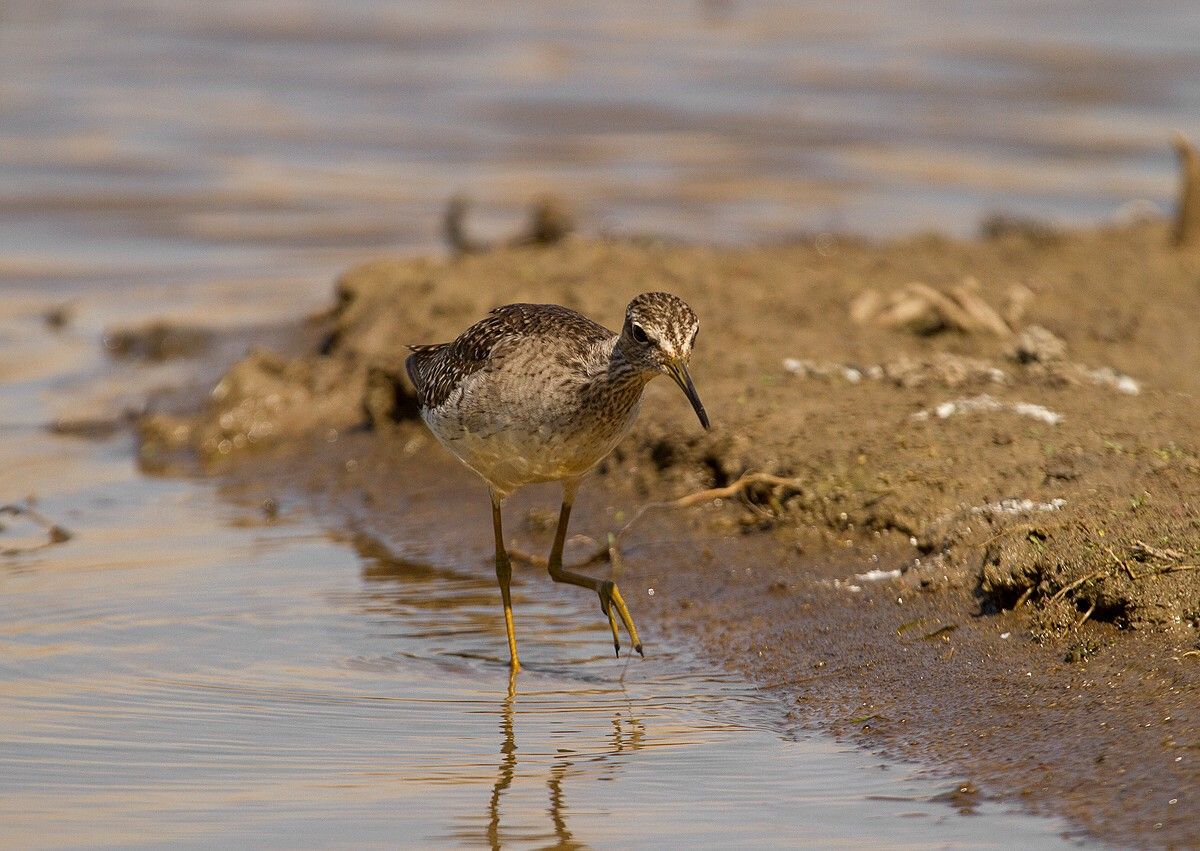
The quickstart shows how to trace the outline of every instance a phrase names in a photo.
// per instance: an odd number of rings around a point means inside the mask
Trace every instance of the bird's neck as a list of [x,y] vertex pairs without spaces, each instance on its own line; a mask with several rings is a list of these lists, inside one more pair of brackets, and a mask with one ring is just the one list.
[[626,355],[623,348],[620,344],[620,337],[615,337],[610,341],[606,343],[603,351],[606,363],[601,380],[610,387],[623,389],[636,387],[639,392],[656,373],[645,369],[631,362]]
[[619,338],[615,337],[600,344],[595,356],[591,379],[587,383],[583,392],[593,403],[604,407],[631,408],[637,403],[646,384],[654,375],[634,364],[627,358],[619,344]]

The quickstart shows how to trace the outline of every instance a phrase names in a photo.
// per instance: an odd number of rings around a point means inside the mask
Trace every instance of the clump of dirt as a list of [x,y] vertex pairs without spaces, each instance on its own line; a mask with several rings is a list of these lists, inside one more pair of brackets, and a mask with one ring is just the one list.
[[290,359],[258,350],[236,364],[213,389],[201,411],[188,415],[157,413],[145,415],[139,423],[142,458],[147,459],[185,447],[195,449],[206,460],[320,430],[336,430],[356,425],[362,420],[367,382],[367,369],[352,360],[319,355]]
[[1052,225],[1038,219],[997,212],[990,214],[984,218],[980,225],[979,231],[981,238],[988,240],[1016,239],[1025,241],[1044,247],[1056,245],[1060,240],[1063,233]]
[[[572,239],[547,246],[510,246],[443,260],[380,260],[350,270],[338,280],[336,304],[322,320],[322,344],[296,360],[258,351],[232,369],[195,416],[151,415],[141,423],[146,454],[189,445],[209,460],[294,435],[361,425],[387,436],[415,428],[411,387],[402,367],[408,344],[448,341],[496,305],[518,301],[559,302],[617,328],[629,298],[644,290],[671,290],[695,307],[703,328],[691,371],[715,423],[711,433],[697,429],[671,387],[653,385],[635,433],[601,466],[650,500],[728,484],[750,470],[785,478],[791,485],[757,485],[738,493],[743,515],[731,525],[744,531],[796,529],[811,560],[824,546],[841,553],[896,553],[906,583],[925,589],[972,587],[984,614],[1020,607],[1040,635],[1063,635],[1089,619],[1131,628],[1196,628],[1200,620],[1200,490],[1200,463],[1193,424],[1200,418],[1200,338],[1189,325],[1200,310],[1200,252],[1171,249],[1165,224],[1047,234],[1006,224],[977,242],[924,237],[877,245],[852,240],[736,248]],[[875,320],[902,307],[922,322]],[[1112,334],[1114,311],[1122,312],[1127,333]]]
[[1066,354],[1066,344],[1049,330],[1037,325],[1031,325],[1022,331],[1008,352],[1011,358],[1021,364],[1038,363],[1051,363],[1063,360]]
[[216,334],[209,329],[188,326],[166,321],[155,321],[139,327],[111,329],[105,333],[103,343],[106,351],[114,358],[159,362],[179,358],[194,357],[203,353],[212,346]]
[[[575,229],[574,215],[569,205],[561,198],[551,195],[543,195],[536,199],[531,206],[528,221],[523,231],[508,239],[503,245],[518,247],[529,245],[552,245],[570,236]],[[472,237],[467,233],[466,218],[471,203],[465,195],[457,195],[450,199],[443,220],[443,234],[448,245],[452,250],[462,253],[479,253],[492,250],[498,246]]]

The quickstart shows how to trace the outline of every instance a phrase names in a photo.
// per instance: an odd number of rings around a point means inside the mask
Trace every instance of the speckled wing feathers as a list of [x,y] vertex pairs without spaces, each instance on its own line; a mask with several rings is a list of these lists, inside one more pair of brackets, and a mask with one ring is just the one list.
[[422,409],[435,409],[444,403],[466,378],[485,367],[496,348],[510,339],[545,337],[570,340],[583,351],[614,336],[611,331],[570,309],[556,305],[518,303],[495,308],[482,320],[469,328],[451,343],[410,346],[413,353],[406,361],[406,368],[416,390]]

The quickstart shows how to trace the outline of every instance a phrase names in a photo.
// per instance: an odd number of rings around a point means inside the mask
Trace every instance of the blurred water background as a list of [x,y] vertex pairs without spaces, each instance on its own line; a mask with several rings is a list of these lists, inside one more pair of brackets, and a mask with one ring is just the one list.
[[1183,0],[1022,2],[763,2],[457,3],[336,0],[183,3],[160,0],[6,0],[0,7],[0,278],[128,274],[138,269],[313,270],[312,261],[360,257],[364,251],[436,247],[441,210],[452,191],[467,191],[481,203],[481,228],[502,228],[538,192],[556,192],[578,207],[586,231],[624,233],[650,232],[703,241],[742,242],[833,228],[884,234],[932,228],[963,233],[993,209],[1074,222],[1110,218],[1137,201],[1164,206],[1174,193],[1170,130],[1200,133],[1200,5]]

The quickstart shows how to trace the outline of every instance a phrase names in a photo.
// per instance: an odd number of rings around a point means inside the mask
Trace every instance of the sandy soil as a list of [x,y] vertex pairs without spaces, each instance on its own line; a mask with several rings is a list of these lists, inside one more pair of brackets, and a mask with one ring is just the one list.
[[[1150,222],[1079,233],[996,219],[978,241],[925,236],[881,244],[829,236],[789,245],[720,249],[650,241],[600,242],[570,239],[551,247],[506,248],[451,260],[378,260],[343,275],[334,307],[298,334],[294,351],[252,353],[225,376],[198,411],[162,410],[141,419],[143,460],[155,470],[196,456],[213,471],[320,497],[334,518],[387,525],[386,490],[445,460],[417,422],[402,365],[408,343],[448,340],[494,305],[515,301],[561,302],[615,327],[629,298],[644,290],[669,289],[692,303],[703,324],[692,371],[715,427],[702,433],[682,397],[664,381],[652,385],[640,422],[586,490],[574,529],[598,538],[621,528],[638,506],[711,488],[728,488],[725,499],[647,514],[619,535],[623,583],[641,618],[695,634],[718,661],[750,672],[797,703],[797,724],[818,724],[891,753],[936,761],[992,793],[1021,796],[1030,806],[1067,815],[1098,837],[1122,843],[1184,847],[1200,839],[1196,797],[1200,782],[1200,514],[1200,459],[1192,425],[1200,412],[1200,341],[1193,328],[1200,302],[1200,251],[1170,249],[1166,225]],[[517,502],[526,519],[514,532],[528,546],[548,546],[544,507]],[[481,498],[464,483],[446,501]]]

